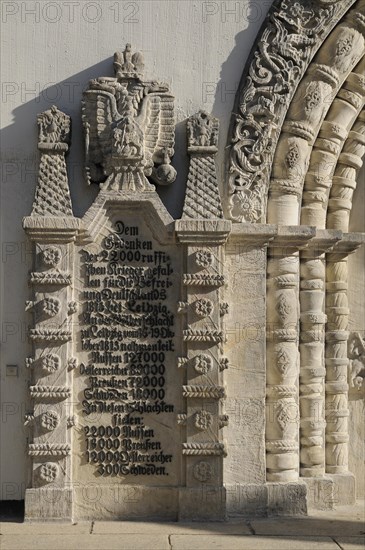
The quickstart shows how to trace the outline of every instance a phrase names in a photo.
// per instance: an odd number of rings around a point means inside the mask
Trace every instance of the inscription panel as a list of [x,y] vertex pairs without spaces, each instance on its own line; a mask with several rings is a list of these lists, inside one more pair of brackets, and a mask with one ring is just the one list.
[[178,352],[177,302],[179,262],[176,249],[160,244],[152,235],[148,227],[139,217],[138,224],[129,216],[122,214],[108,222],[97,241],[80,249],[80,310],[78,333],[78,355],[80,362],[75,372],[77,392],[78,423],[75,465],[78,479],[99,479],[100,483],[110,483],[114,477],[124,483],[155,485],[178,485],[180,481],[181,439],[177,423],[177,414],[181,408],[182,381],[176,365]]

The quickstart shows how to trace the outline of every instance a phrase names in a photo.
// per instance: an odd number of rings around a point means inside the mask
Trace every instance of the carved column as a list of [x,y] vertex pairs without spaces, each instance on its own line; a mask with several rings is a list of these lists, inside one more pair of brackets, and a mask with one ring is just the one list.
[[180,309],[186,320],[186,328],[183,332],[186,355],[180,359],[180,367],[186,369],[186,383],[183,388],[183,395],[186,399],[186,411],[180,415],[179,422],[186,425],[186,441],[183,445],[182,451],[186,462],[186,489],[180,492],[180,518],[222,519],[225,514],[225,493],[223,487],[223,459],[225,452],[222,431],[228,420],[223,413],[222,401],[225,396],[223,372],[227,365],[222,353],[223,336],[222,319],[227,312],[228,304],[222,303],[223,269],[223,246],[228,236],[232,224],[224,220],[215,172],[214,156],[217,151],[218,129],[218,120],[202,111],[188,120],[188,152],[191,157],[185,203],[182,219],[175,224],[179,241],[184,245],[185,271],[182,278],[183,294]]
[[267,402],[266,423],[267,481],[296,481],[299,476],[299,412],[298,408],[299,356],[298,350],[299,330],[299,257],[298,249],[314,236],[314,230],[310,228],[291,228],[279,227],[277,236],[270,245],[268,266],[267,295]]
[[324,403],[325,399],[324,384],[325,380],[324,345],[326,316],[324,312],[325,290],[325,266],[324,253],[330,249],[341,237],[343,233],[318,230],[316,236],[301,254],[301,283],[300,300],[301,314],[300,359],[301,363],[300,370],[300,440],[301,444],[300,461],[301,465],[300,474],[304,477],[316,477],[323,476],[325,472],[325,442],[324,438],[325,428]]
[[349,225],[349,220],[352,203],[353,194],[357,183],[357,174],[362,165],[362,158],[365,152],[365,111],[363,110],[360,114],[349,133],[338,162],[333,179],[333,184],[330,195],[328,207],[327,224],[329,228],[338,229],[348,233]]
[[[363,236],[359,234],[346,234],[344,239],[335,250],[335,254],[329,256],[327,263],[327,287],[326,310],[328,318],[328,331],[326,338],[326,472],[336,474],[348,474],[348,363],[348,317],[349,313],[347,292],[348,284],[348,267],[347,256],[361,245]],[[329,227],[347,232],[349,228],[349,220],[352,203],[353,194],[356,187],[358,172],[362,165],[362,157],[365,151],[364,126],[365,115],[363,110],[350,131],[340,156],[333,179],[328,208],[327,223]],[[349,500],[354,499],[354,487],[348,491],[344,494]],[[364,78],[357,75],[358,88],[363,90]],[[350,488],[350,482],[346,479],[347,484]]]
[[348,471],[348,378],[348,360],[347,351],[348,329],[348,317],[349,313],[347,291],[348,272],[347,267],[347,255],[353,252],[363,243],[363,235],[347,234],[338,244],[333,253],[329,254],[327,258],[326,281],[327,292],[326,301],[327,326],[325,355],[326,359],[326,472],[334,474],[342,474]]
[[[361,85],[365,63],[363,59],[347,79],[334,100],[319,133],[314,145],[304,185],[303,200],[301,219],[302,224],[314,225],[319,228],[325,228],[328,202],[329,197],[336,180],[334,176],[336,166],[345,142],[354,123],[363,107],[365,90]],[[342,227],[335,227],[331,225],[328,227],[348,231]]]
[[28,448],[31,464],[30,488],[26,490],[26,518],[31,519],[63,519],[72,517],[72,503],[71,436],[70,429],[73,425],[72,404],[72,369],[74,365],[71,346],[72,336],[72,316],[76,309],[76,304],[73,300],[73,242],[78,230],[78,221],[73,217],[67,179],[65,159],[70,137],[70,118],[53,107],[38,117],[41,158],[38,182],[31,216],[24,219],[24,228],[34,245],[34,266],[29,279],[33,292],[32,300],[27,302],[26,309],[32,311],[34,323],[28,334],[33,346],[33,354],[25,360],[31,371],[30,398],[34,408],[25,420],[31,429]]

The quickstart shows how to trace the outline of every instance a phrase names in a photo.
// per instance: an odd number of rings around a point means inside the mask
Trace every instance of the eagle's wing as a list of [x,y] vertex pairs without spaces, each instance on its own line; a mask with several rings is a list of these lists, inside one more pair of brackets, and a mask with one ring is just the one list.
[[111,136],[112,124],[121,118],[117,109],[115,96],[111,93],[100,89],[90,89],[83,94],[82,113],[82,117],[85,134],[86,161],[85,161],[88,183],[94,182],[99,183],[105,180],[106,176],[103,167],[105,156],[110,153],[112,141]]
[[175,140],[175,131],[174,98],[171,94],[163,92],[161,92],[147,94],[145,101],[147,102],[145,133],[145,144],[146,148],[150,153],[155,164],[162,164],[164,161],[164,155],[167,149],[170,157],[172,157]]
[[145,145],[146,149],[155,163],[159,159],[155,157],[156,148],[158,141],[159,137],[160,115],[160,96],[156,94],[151,94],[146,96],[145,127]]

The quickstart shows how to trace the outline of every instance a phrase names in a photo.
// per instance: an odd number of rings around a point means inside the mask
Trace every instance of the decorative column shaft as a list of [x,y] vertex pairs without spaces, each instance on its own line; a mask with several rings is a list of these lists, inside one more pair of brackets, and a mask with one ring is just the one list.
[[[329,228],[338,229],[348,233],[349,225],[349,220],[352,203],[353,195],[357,182],[357,175],[362,165],[362,158],[365,152],[365,111],[363,110],[359,115],[350,132],[344,146],[337,165],[334,176],[329,201],[327,219],[327,224]],[[364,78],[364,87],[365,85],[365,76]]]
[[[188,152],[191,158],[185,202],[182,219],[176,223],[177,237],[184,246],[186,270],[182,282],[184,288],[180,310],[186,317],[186,328],[183,332],[186,355],[180,359],[180,365],[186,369],[186,383],[183,388],[183,395],[186,399],[186,411],[179,416],[181,423],[186,425],[186,440],[182,450],[186,463],[186,490],[182,492],[180,499],[180,518],[197,517],[197,510],[201,509],[201,518],[222,518],[225,514],[225,495],[223,487],[223,458],[226,452],[221,430],[228,424],[228,418],[223,414],[222,401],[225,396],[223,381],[223,372],[227,365],[222,353],[223,336],[222,319],[227,312],[228,304],[223,303],[221,289],[224,284],[223,267],[223,246],[229,234],[231,223],[224,220],[216,176],[214,156],[217,151],[218,129],[218,120],[202,111],[188,120]],[[197,500],[204,498],[204,493],[210,502],[209,511],[203,506],[197,506]]]
[[300,441],[301,445],[300,458],[301,467],[300,474],[304,477],[316,477],[323,476],[325,472],[325,418],[324,414],[325,398],[325,390],[324,386],[325,378],[324,349],[326,315],[324,314],[325,288],[325,269],[324,252],[330,248],[340,239],[342,234],[338,232],[331,233],[324,230],[317,230],[316,237],[301,254],[301,281],[300,302],[301,314],[300,359],[301,363],[300,370]]
[[298,348],[299,330],[299,258],[298,247],[302,246],[315,234],[312,228],[298,228],[294,230],[280,226],[277,238],[270,244],[268,265],[267,320],[267,386],[266,419],[267,481],[296,481],[299,476],[299,412],[298,408],[299,358]]
[[327,325],[325,358],[326,369],[326,472],[336,474],[348,472],[348,418],[349,414],[348,405],[348,355],[347,351],[348,331],[348,319],[349,313],[347,292],[348,284],[347,254],[355,251],[363,242],[363,235],[347,234],[338,244],[333,253],[327,255],[326,284],[327,293],[326,300]]
[[72,501],[71,428],[74,424],[72,410],[72,370],[75,365],[71,350],[72,332],[72,317],[78,305],[73,301],[73,242],[78,230],[78,221],[72,215],[65,160],[70,134],[70,118],[54,107],[38,117],[41,156],[39,177],[31,216],[24,219],[24,228],[34,245],[34,270],[30,274],[30,283],[33,288],[32,300],[26,303],[26,309],[32,311],[34,323],[28,334],[33,346],[33,356],[26,358],[26,366],[31,369],[30,397],[34,408],[25,421],[30,424],[31,432],[28,454],[31,458],[32,472],[30,486],[26,492],[26,510],[27,518],[63,519],[72,517]]

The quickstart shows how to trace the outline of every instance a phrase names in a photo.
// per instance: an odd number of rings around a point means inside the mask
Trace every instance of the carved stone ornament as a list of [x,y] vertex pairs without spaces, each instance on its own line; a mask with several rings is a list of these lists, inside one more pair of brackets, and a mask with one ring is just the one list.
[[197,373],[202,374],[207,374],[211,369],[213,364],[213,360],[212,359],[209,355],[205,354],[199,354],[201,355],[195,357],[194,360],[194,368]]
[[38,116],[39,138],[39,149],[48,150],[60,150],[67,151],[70,143],[71,123],[71,118],[60,111],[56,106],[52,106],[50,110],[44,112]]
[[217,152],[219,126],[218,119],[212,117],[206,111],[199,111],[197,114],[189,118],[187,124],[188,148],[188,152],[210,152]]
[[[298,84],[302,78],[310,60],[328,32],[332,29],[355,0],[309,2],[305,0],[275,0],[268,16],[267,22],[245,70],[245,74],[236,96],[229,162],[229,210],[231,219],[238,222],[266,223],[267,195],[273,158],[284,118]],[[321,100],[320,93],[313,84],[304,99],[306,109],[314,109]],[[350,46],[344,37],[343,44],[337,47],[336,55],[344,57]],[[289,163],[296,159],[291,155]]]
[[42,260],[45,265],[51,267],[55,267],[60,263],[61,259],[61,251],[58,247],[54,246],[49,246],[42,251]]
[[71,315],[77,312],[78,309],[78,305],[76,301],[70,301],[68,304],[68,310],[67,308],[68,315]]
[[349,376],[350,388],[360,391],[365,389],[365,340],[358,332],[350,334],[348,342],[348,356],[350,360],[349,367]]
[[41,155],[39,169],[35,198],[33,203],[32,216],[62,217],[72,217],[72,212],[71,199],[68,184],[68,179],[65,160],[65,155],[69,149],[71,134],[71,120],[69,116],[59,110],[55,105],[50,109],[38,115],[39,141],[38,146]]
[[195,255],[195,261],[198,267],[206,268],[212,265],[213,261],[213,255],[211,251],[207,250],[198,250]]
[[204,299],[200,299],[195,302],[195,310],[196,314],[200,317],[205,317],[211,315],[213,311],[214,307],[214,306],[211,300]]
[[190,163],[182,219],[223,219],[223,213],[217,178],[215,162],[215,155],[217,151],[219,121],[204,111],[200,111],[188,119],[187,124],[187,138],[188,152],[190,156]]
[[40,470],[39,474],[41,479],[46,482],[49,483],[53,482],[58,476],[59,474],[59,466],[55,463],[49,462],[45,462],[40,468]]
[[102,77],[91,81],[88,89],[83,95],[83,120],[86,150],[86,174],[88,182],[99,184],[101,189],[116,191],[120,190],[137,191],[154,190],[154,186],[150,184],[147,177],[159,185],[167,185],[176,180],[176,171],[170,164],[174,151],[174,134],[175,130],[174,99],[167,84],[142,80],[143,61],[141,53],[137,52],[132,55],[130,44],[127,44],[124,53],[116,52],[114,56],[115,78]]
[[58,314],[60,310],[61,304],[59,300],[56,298],[48,297],[44,299],[42,303],[42,307],[43,311],[47,316],[52,317]]
[[40,421],[41,426],[45,429],[49,431],[53,431],[58,425],[60,421],[60,417],[58,413],[55,411],[52,410],[44,412],[41,416]]
[[55,354],[47,354],[46,356],[42,357],[41,362],[41,364],[42,368],[50,373],[56,372],[60,367],[61,361],[59,356]]
[[212,426],[213,422],[213,415],[209,412],[205,410],[202,410],[195,413],[194,418],[194,424],[197,429],[203,431],[207,430]]
[[199,481],[204,483],[210,481],[212,478],[214,473],[213,466],[209,463],[205,461],[201,461],[194,465],[193,472],[194,477]]

